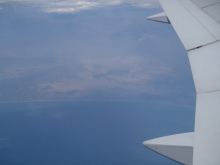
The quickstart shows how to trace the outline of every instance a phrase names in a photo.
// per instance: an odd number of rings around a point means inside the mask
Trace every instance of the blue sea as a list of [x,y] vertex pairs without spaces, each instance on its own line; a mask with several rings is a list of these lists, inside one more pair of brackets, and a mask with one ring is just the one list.
[[193,108],[174,105],[136,102],[96,101],[77,101],[75,102],[40,102],[18,103],[4,103],[0,104],[0,165],[94,165],[176,165],[179,164],[153,152],[142,145],[143,141],[162,136],[193,131],[194,127],[194,117],[195,113]]

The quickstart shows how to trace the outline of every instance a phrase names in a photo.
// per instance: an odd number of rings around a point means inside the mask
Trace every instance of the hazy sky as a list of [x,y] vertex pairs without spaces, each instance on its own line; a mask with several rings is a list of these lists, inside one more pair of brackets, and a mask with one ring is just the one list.
[[12,3],[19,2],[25,4],[31,5],[38,6],[41,11],[43,12],[52,13],[75,13],[81,11],[88,10],[92,10],[100,8],[108,7],[117,6],[125,4],[128,4],[134,7],[143,8],[157,8],[158,6],[158,1],[156,0],[110,0],[112,1],[104,0],[92,0],[94,1],[88,0],[0,0],[0,3]]
[[35,1],[23,0],[17,1],[5,0],[1,0],[0,7],[0,37],[0,102],[17,101],[58,100],[123,100],[165,102],[186,105],[193,105],[193,100],[195,96],[195,92],[188,60],[187,54],[174,31],[171,25],[148,21],[145,18],[150,15],[163,11],[156,1],[129,1],[119,0],[110,2],[105,0],[91,1],[57,1],[53,0]]
[[143,141],[162,136],[193,131],[195,98],[195,91],[187,54],[181,42],[170,24],[159,23],[146,20],[146,17],[163,11],[158,2],[153,0],[96,0],[92,1],[64,0],[0,0],[0,127],[0,165],[7,165],[89,165],[123,165],[175,165],[178,164],[157,154],[142,146]]

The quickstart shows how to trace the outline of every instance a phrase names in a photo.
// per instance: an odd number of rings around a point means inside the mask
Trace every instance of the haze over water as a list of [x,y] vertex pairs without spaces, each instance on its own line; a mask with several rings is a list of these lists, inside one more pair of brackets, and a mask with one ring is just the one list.
[[194,123],[195,91],[189,64],[186,52],[179,40],[171,25],[148,21],[146,17],[163,11],[156,1],[135,1],[131,0],[124,2],[123,0],[108,2],[101,0],[95,2],[87,1],[55,1],[51,0],[39,1],[22,0],[18,2],[11,0],[0,1],[0,165],[86,165],[90,164],[99,165],[135,165],[174,165],[178,164],[151,151],[142,145],[143,141],[163,136],[193,131]]

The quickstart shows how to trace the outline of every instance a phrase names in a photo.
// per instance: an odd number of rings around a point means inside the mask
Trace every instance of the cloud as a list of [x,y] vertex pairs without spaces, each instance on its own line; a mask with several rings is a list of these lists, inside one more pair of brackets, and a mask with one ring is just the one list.
[[158,80],[161,79],[162,75],[166,75],[170,76],[172,73],[171,69],[164,66],[158,67],[154,67],[150,66],[150,61],[145,60],[139,57],[129,57],[125,58],[117,57],[119,58],[99,59],[82,59],[81,62],[84,69],[77,74],[77,79],[66,78],[61,80],[50,83],[46,83],[40,84],[40,88],[45,91],[52,93],[68,95],[69,93],[72,97],[77,98],[84,97],[93,91],[101,91],[112,92],[117,89],[124,90],[130,93],[136,93],[161,94],[165,92],[160,88],[154,88],[153,83]]
[[99,2],[95,2],[81,1],[63,1],[61,2],[54,2],[47,4],[46,5],[44,9],[45,12],[52,13],[54,12],[59,13],[73,13],[78,12],[84,10],[89,10],[97,8],[102,6],[103,5]]
[[106,0],[98,0],[94,1],[88,0],[58,0],[60,1],[54,0],[0,0],[0,3],[13,2],[27,3],[40,6],[44,12],[51,13],[75,13],[80,11],[87,10],[95,9],[103,7],[114,6],[125,4],[128,4],[134,7],[149,8],[156,6],[155,3],[158,0],[114,0],[110,1]]
[[11,79],[25,77],[31,73],[32,72],[40,71],[44,70],[43,71],[51,67],[40,66],[34,67],[27,66],[29,67],[24,67],[18,66],[20,67],[15,67],[5,68],[1,69],[0,74],[0,80],[7,79]]
[[146,34],[143,33],[141,38],[139,38],[139,41],[142,41],[146,39],[147,38],[152,38],[154,36]]

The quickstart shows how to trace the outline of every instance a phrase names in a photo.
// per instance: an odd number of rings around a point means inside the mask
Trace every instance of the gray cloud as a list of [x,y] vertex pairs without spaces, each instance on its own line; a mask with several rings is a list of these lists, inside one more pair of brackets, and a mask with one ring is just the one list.
[[109,1],[107,0],[97,0],[93,1],[89,0],[58,0],[60,1],[54,0],[0,0],[0,3],[13,2],[27,3],[40,6],[44,12],[53,13],[74,13],[85,10],[97,9],[98,8],[111,6],[115,6],[123,4],[129,4],[135,7],[147,8],[151,8],[157,6],[155,2],[157,2],[157,0],[116,0]]
[[145,34],[143,33],[141,38],[139,38],[139,41],[142,41],[146,39],[147,38],[152,38],[153,36],[149,34]]
[[[2,87],[2,94],[0,96],[0,100],[6,100],[10,96],[10,100],[16,100],[20,101],[27,100],[57,100],[90,99],[101,99],[100,96],[95,97],[91,97],[92,94],[98,92],[103,94],[106,96],[114,96],[118,93],[125,98],[129,95],[137,95],[141,93],[157,95],[163,95],[169,91],[162,87],[158,87],[155,83],[163,80],[163,77],[173,77],[173,72],[171,68],[165,64],[160,66],[153,66],[150,59],[137,56],[132,56],[130,57],[116,57],[100,59],[101,58],[81,58],[79,63],[80,67],[78,70],[75,66],[69,66],[65,63],[55,65],[41,66],[17,66],[3,69],[4,73],[0,74],[0,81],[3,87],[7,89],[8,84],[15,82],[10,88],[11,89],[4,92]],[[73,72],[76,68],[78,72]]]
[[[38,86],[40,91],[37,92],[42,93],[46,93],[50,94],[50,98],[57,96],[58,98],[75,99],[87,98],[92,99],[90,95],[97,92],[105,93],[105,96],[110,96],[110,92],[114,95],[118,93],[121,97],[125,97],[125,95],[133,95],[141,93],[157,95],[162,95],[168,92],[165,88],[152,85],[158,81],[162,81],[164,76],[172,77],[172,69],[164,65],[157,67],[153,67],[148,60],[140,57],[129,57],[125,58],[119,57],[113,57],[115,58],[96,59],[98,58],[89,59],[81,58],[81,64],[83,68],[80,72],[78,72],[76,78],[72,78],[67,76],[61,80],[57,79],[50,83],[45,81]],[[69,68],[70,70],[66,72],[71,72],[72,68]],[[99,95],[98,98],[92,98],[95,99],[101,99]]]
[[[88,14],[79,13],[79,14],[62,15],[42,13],[34,10],[31,14],[29,10],[15,10],[11,6],[6,9],[11,12],[7,12],[0,27],[4,34],[1,39],[2,46],[0,50],[1,57],[0,66],[0,102],[19,101],[76,100],[130,100],[165,101],[172,103],[182,102],[183,98],[187,98],[184,102],[189,102],[193,96],[191,96],[194,89],[186,53],[180,42],[170,25],[162,24],[158,24],[145,20],[145,16],[157,13],[159,9],[147,9],[133,8],[131,6],[124,5],[99,11],[94,10]],[[40,8],[45,7],[49,1],[45,1],[45,5]],[[43,4],[43,0],[38,2]],[[11,16],[14,11],[13,19]],[[96,1],[94,4],[102,1]]]

